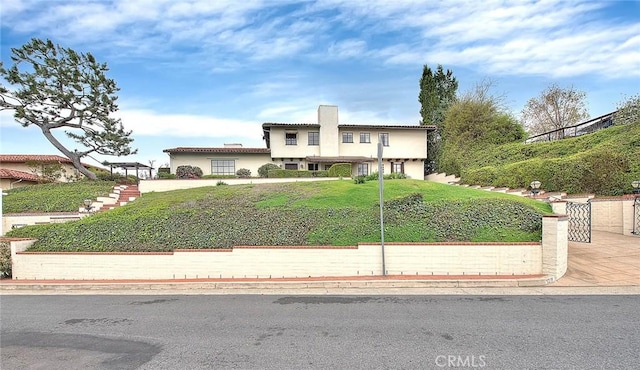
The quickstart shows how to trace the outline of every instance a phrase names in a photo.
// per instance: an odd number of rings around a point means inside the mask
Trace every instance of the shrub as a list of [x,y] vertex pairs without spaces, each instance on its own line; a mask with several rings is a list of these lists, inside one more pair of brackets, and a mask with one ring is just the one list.
[[259,176],[264,178],[269,177],[269,171],[271,170],[280,169],[280,167],[274,163],[267,163],[259,167],[258,172]]
[[248,169],[244,168],[240,168],[240,169],[236,171],[236,175],[237,175],[241,178],[249,178],[251,175],[251,171]]
[[328,176],[331,177],[351,177],[351,164],[347,163],[336,163],[329,168],[328,172]]
[[403,173],[395,172],[393,173],[384,175],[384,179],[388,179],[392,180],[395,179],[407,179],[407,175]]
[[174,174],[163,172],[158,172],[158,178],[161,179],[175,179],[178,177]]
[[176,173],[177,177],[181,179],[197,179],[202,177],[203,175],[202,169],[198,168],[200,167],[187,165],[177,166]]
[[221,180],[217,182],[216,185],[217,186],[229,185],[227,183]]
[[10,244],[4,241],[0,241],[0,278],[6,278],[12,276],[12,270]]
[[358,176],[354,178],[354,183],[357,184],[361,184],[365,183],[365,176]]

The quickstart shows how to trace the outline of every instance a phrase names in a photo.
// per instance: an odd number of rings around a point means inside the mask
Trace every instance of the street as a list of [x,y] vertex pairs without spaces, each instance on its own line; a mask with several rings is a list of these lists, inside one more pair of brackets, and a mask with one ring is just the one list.
[[3,370],[14,369],[305,369],[325,368],[342,369],[437,369],[441,368],[544,369],[638,368],[640,341],[640,296],[284,296],[260,295],[90,296],[4,296],[0,297],[1,338],[0,366]]

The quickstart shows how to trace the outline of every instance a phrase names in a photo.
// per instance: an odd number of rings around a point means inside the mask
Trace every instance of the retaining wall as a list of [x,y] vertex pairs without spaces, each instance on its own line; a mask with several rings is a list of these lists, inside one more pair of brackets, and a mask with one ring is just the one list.
[[156,192],[196,188],[210,186],[216,186],[219,180],[229,185],[248,184],[281,183],[299,182],[320,181],[332,181],[339,180],[339,178],[319,177],[312,177],[310,178],[241,178],[217,179],[174,179],[152,180],[141,180],[138,185],[138,188],[141,193]]
[[[634,196],[627,196],[618,197],[596,198],[587,200],[591,203],[591,224],[592,230],[601,231],[631,236],[633,236],[634,208]],[[559,214],[566,214],[566,201],[557,201],[551,203],[554,213]],[[586,203],[586,199],[585,201],[577,203]]]
[[[13,279],[21,280],[40,279],[99,280],[120,279],[257,278],[357,276],[368,275],[382,275],[382,249],[380,244],[365,243],[350,247],[319,246],[315,247],[251,246],[241,246],[224,250],[176,250],[172,252],[154,253],[63,253],[24,252],[33,241],[11,241],[13,268]],[[385,265],[388,275],[408,274],[413,275],[547,275],[547,282],[555,281],[565,273],[567,259],[566,216],[543,218],[543,243],[395,243],[385,244]]]

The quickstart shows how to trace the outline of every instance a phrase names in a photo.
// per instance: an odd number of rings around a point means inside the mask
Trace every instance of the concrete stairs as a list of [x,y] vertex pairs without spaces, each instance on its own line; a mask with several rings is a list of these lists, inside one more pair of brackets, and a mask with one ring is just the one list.
[[520,196],[527,197],[540,200],[554,202],[552,201],[567,200],[575,201],[576,198],[582,201],[594,198],[594,194],[569,195],[565,192],[546,192],[542,190],[535,196],[533,196],[530,190],[522,188],[512,189],[505,187],[499,187],[462,184],[460,184],[460,178],[453,175],[449,175],[441,173],[425,175],[425,180],[446,184],[466,187],[488,191],[497,192]]
[[87,210],[86,207],[79,207],[79,213],[91,213],[107,211],[124,205],[140,197],[141,195],[137,185],[116,185],[110,194],[105,197],[98,197],[91,203],[91,209]]

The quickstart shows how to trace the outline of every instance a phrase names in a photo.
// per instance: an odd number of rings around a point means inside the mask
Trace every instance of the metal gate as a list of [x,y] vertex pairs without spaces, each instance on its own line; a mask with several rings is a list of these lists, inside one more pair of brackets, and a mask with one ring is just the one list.
[[568,228],[568,240],[576,242],[591,243],[591,202],[583,203],[567,202]]
[[635,235],[640,235],[640,197],[636,197],[634,203],[634,219],[633,217],[634,222],[633,231],[632,233]]

